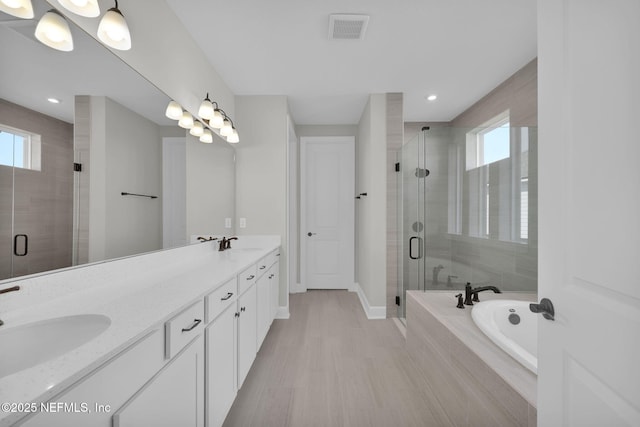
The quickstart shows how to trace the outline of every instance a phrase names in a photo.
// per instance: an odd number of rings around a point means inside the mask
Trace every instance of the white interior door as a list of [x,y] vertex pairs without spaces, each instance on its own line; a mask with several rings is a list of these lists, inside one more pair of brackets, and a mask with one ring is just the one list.
[[640,181],[638,123],[640,116],[640,0],[538,0],[539,92],[539,296],[549,298],[555,306],[555,321],[539,319],[538,426],[640,426]]
[[355,176],[355,143],[353,137],[301,137],[301,277],[303,289],[349,289],[354,283],[354,210]]

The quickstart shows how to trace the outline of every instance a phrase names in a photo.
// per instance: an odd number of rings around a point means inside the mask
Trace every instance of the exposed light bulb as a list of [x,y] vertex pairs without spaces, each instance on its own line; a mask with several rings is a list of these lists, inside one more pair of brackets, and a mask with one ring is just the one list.
[[194,126],[194,122],[193,117],[189,112],[185,111],[182,114],[181,118],[179,120],[178,125],[182,128],[186,129],[190,129]]
[[63,7],[71,12],[81,16],[88,17],[98,17],[100,14],[100,9],[97,0],[57,0]]
[[165,113],[166,117],[167,117],[174,120],[180,120],[181,117],[183,112],[182,108],[177,102],[172,100],[173,101],[170,101],[166,109]]
[[220,129],[220,135],[226,137],[230,135],[232,133],[233,129],[231,122],[227,119],[224,119],[222,127]]
[[37,25],[35,32],[35,37],[42,43],[54,49],[62,51],[73,51],[73,41],[70,29],[66,20],[56,11],[53,9],[43,15]]
[[33,6],[32,5],[31,0],[0,0],[0,11],[19,18],[26,19],[30,19],[34,18]]
[[203,133],[200,137],[200,142],[205,143],[212,143],[213,141],[213,137],[211,131],[207,129],[204,129]]
[[127,50],[131,49],[131,38],[128,26],[121,12],[117,7],[117,1],[116,3],[116,7],[109,9],[102,18],[98,27],[98,36],[101,41],[112,48],[119,50]]
[[202,134],[203,136],[204,128],[201,122],[197,121],[193,124],[193,125],[190,130],[190,134],[199,138]]

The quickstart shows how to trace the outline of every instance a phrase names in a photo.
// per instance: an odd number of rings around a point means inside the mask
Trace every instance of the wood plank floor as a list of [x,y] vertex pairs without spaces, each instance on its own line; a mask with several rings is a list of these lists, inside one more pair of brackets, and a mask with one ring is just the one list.
[[356,295],[345,291],[314,290],[290,296],[290,320],[275,320],[225,422],[224,426],[382,426],[448,426],[452,425],[406,352],[404,339],[392,320],[367,320]]

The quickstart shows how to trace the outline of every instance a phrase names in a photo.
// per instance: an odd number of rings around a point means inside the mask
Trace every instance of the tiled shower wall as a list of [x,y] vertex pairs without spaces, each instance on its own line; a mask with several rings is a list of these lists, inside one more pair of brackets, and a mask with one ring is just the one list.
[[[2,193],[2,230],[11,216],[11,198],[5,198],[12,192],[11,185],[15,187],[14,203],[16,219],[13,234],[25,234],[29,236],[27,257],[14,257],[13,268],[13,276],[25,275],[70,266],[72,255],[73,170],[73,125],[7,101],[0,99],[0,122],[4,125],[41,135],[41,171],[17,168],[12,172],[10,167],[2,166],[2,178],[0,182],[0,193]],[[5,266],[10,264],[12,241],[11,231],[6,236],[3,230],[2,242],[9,238],[11,241],[1,246],[7,249],[0,254],[0,265]],[[5,271],[0,271],[0,278],[8,276]],[[15,185],[10,177],[15,172]]]

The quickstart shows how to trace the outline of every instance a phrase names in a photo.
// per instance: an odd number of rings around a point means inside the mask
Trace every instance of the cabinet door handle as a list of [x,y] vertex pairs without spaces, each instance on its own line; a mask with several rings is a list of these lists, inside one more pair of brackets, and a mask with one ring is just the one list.
[[235,317],[239,317],[240,315],[239,311],[238,313],[237,311],[235,314]]
[[264,265],[259,268],[261,270],[262,270],[266,268],[266,265]]
[[241,307],[240,311],[243,312],[246,310],[246,307]]
[[267,278],[271,279],[275,276],[272,274]]
[[279,257],[280,255],[280,253],[278,253],[275,255]]
[[233,296],[233,293],[229,292],[225,297],[221,298],[221,301],[225,301],[229,299]]
[[251,280],[255,278],[255,275],[251,275],[245,280]]
[[189,327],[188,328],[184,328],[183,327],[182,332],[187,332],[192,330],[200,324],[202,320],[200,319],[194,319],[194,320],[193,324]]

